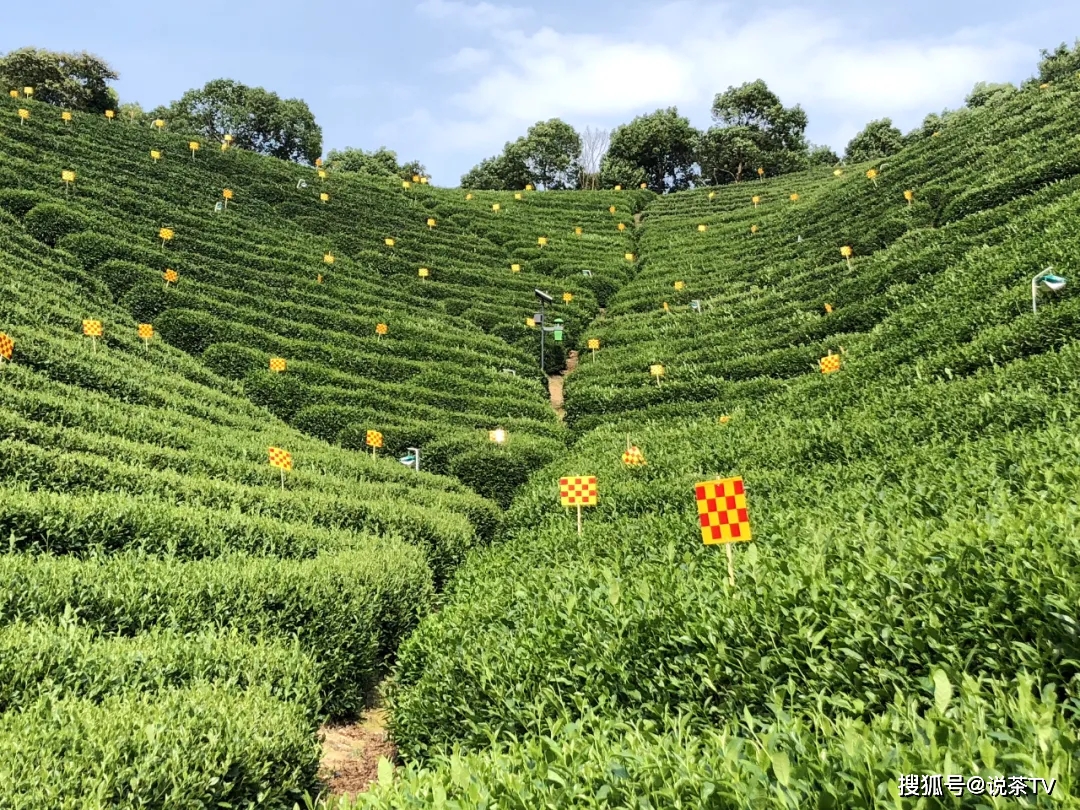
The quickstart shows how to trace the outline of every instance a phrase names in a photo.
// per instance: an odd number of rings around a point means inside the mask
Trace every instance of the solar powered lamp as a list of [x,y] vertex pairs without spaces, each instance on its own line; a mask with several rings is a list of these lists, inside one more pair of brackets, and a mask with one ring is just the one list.
[[507,439],[507,434],[505,430],[500,427],[493,430],[489,431],[489,440],[494,443],[500,445],[504,444]]
[[563,338],[563,320],[560,318],[554,318],[554,326],[552,327],[553,337],[556,342],[562,342]]
[[1038,293],[1040,289],[1050,292],[1058,292],[1066,286],[1066,279],[1052,273],[1053,267],[1048,267],[1034,276],[1031,283],[1033,313],[1037,313],[1037,303]]

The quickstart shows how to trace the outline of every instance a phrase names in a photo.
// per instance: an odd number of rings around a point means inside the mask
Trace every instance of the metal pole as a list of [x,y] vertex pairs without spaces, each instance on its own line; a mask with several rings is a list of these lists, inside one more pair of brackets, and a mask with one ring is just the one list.
[[544,302],[541,298],[541,340],[540,369],[543,375],[545,372],[545,343],[546,321]]

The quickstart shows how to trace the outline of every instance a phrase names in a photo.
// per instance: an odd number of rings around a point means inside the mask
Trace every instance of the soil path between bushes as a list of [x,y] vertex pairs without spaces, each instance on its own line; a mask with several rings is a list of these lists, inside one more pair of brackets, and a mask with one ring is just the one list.
[[391,762],[395,761],[396,749],[390,740],[386,725],[387,717],[386,710],[377,702],[370,708],[366,709],[361,719],[351,723],[325,725],[319,730],[322,741],[322,756],[319,776],[331,798],[345,796],[351,798],[359,793],[366,792],[378,778],[378,763],[381,757],[385,757]]
[[563,390],[564,377],[569,374],[576,368],[578,360],[578,353],[575,351],[570,351],[567,357],[566,369],[563,374],[549,375],[548,380],[548,387],[551,405],[560,420],[565,417]]

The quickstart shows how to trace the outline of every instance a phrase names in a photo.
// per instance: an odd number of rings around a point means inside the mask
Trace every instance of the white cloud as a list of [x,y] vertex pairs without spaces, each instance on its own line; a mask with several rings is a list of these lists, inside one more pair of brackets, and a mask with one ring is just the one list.
[[1002,80],[1033,59],[1029,49],[999,31],[967,28],[944,38],[903,39],[818,11],[791,8],[735,17],[747,12],[701,0],[683,0],[649,8],[628,34],[588,34],[534,25],[526,31],[527,9],[453,0],[424,0],[419,9],[436,20],[454,20],[483,29],[486,49],[464,48],[444,64],[455,69],[484,69],[459,91],[448,95],[429,136],[431,150],[444,153],[466,149],[478,159],[497,150],[538,120],[559,116],[580,128],[588,124],[611,126],[658,107],[675,105],[698,126],[707,126],[714,93],[762,77],[786,104],[800,103],[811,117],[811,134],[839,149],[867,120],[890,115],[901,128],[913,126],[927,113],[958,105],[976,80]]
[[464,47],[448,58],[444,59],[437,63],[437,68],[444,73],[473,70],[486,65],[491,62],[492,56],[491,51],[470,47]]
[[528,19],[532,14],[532,10],[528,8],[498,5],[486,2],[469,3],[458,0],[425,0],[417,5],[417,11],[434,20],[448,20],[479,28],[504,28]]

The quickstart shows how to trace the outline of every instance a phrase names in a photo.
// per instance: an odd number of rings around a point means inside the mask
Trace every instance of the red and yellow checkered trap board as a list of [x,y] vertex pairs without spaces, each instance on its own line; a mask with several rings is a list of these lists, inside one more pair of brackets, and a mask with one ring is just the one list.
[[747,510],[746,497],[742,477],[724,479],[699,483],[695,486],[699,518],[704,544],[719,544],[752,540]]
[[563,507],[584,506],[595,506],[598,501],[597,480],[595,476],[562,477],[559,482],[560,488],[560,502]]
[[293,468],[293,463],[291,453],[282,449],[274,447],[268,448],[269,456],[269,462],[271,466],[277,467],[285,471],[291,471]]

